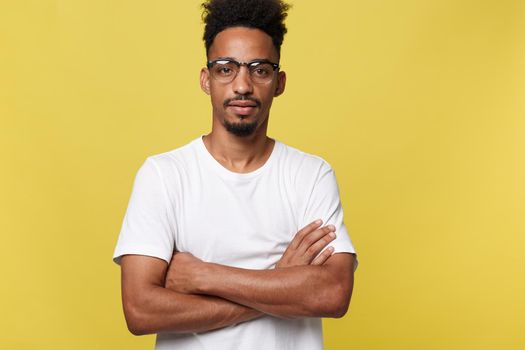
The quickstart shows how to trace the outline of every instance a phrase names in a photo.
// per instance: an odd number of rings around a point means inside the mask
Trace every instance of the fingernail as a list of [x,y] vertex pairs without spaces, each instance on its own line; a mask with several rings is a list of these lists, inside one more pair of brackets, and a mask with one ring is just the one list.
[[333,225],[329,225],[330,230],[335,231],[335,226]]
[[314,222],[314,223],[319,225],[320,223],[321,225],[322,221],[323,220],[319,219]]
[[335,233],[334,232],[330,232],[329,235],[331,238],[335,238]]

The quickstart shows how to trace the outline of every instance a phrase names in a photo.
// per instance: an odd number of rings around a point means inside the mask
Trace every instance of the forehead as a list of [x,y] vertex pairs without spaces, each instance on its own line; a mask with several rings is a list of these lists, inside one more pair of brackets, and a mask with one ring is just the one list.
[[233,27],[224,30],[217,34],[209,50],[209,59],[212,60],[221,57],[230,57],[245,62],[256,59],[269,59],[273,61],[278,61],[278,55],[270,36],[264,32],[258,29],[241,27]]

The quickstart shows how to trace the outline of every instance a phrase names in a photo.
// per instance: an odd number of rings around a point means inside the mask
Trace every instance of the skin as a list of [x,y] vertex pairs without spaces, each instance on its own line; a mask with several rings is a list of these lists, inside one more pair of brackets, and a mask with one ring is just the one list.
[[[252,84],[247,68],[243,66],[234,81],[228,84],[218,82],[210,77],[208,69],[203,67],[200,76],[200,84],[203,91],[210,96],[212,107],[212,132],[204,137],[204,142],[208,150],[223,166],[232,171],[242,173],[253,171],[263,165],[269,157],[275,142],[266,135],[268,125],[269,113],[274,97],[280,96],[284,92],[286,83],[286,73],[281,70],[269,84]],[[273,62],[279,62],[279,56],[270,36],[259,30],[240,27],[235,27],[224,30],[217,35],[208,53],[208,59],[212,60],[220,58],[229,57],[241,62],[249,62],[256,59],[267,59]],[[247,114],[238,114],[233,107],[224,108],[224,100],[242,96],[255,99],[260,102],[260,107],[255,108]],[[228,132],[223,126],[224,120],[233,123],[257,123],[257,128],[252,135],[244,137],[238,137]]]
[[[168,331],[177,333],[202,332],[221,328],[267,315],[285,318],[306,317],[342,317],[347,311],[353,288],[354,255],[345,253],[333,254],[330,248],[323,250],[335,237],[334,227],[330,225],[322,227],[322,222],[317,221],[298,231],[274,269],[270,270],[253,270],[236,268],[202,261],[187,253],[175,253],[170,263],[152,257],[137,255],[122,256],[122,291],[124,311],[129,330],[136,335],[156,333]],[[203,68],[200,75],[201,89],[210,96],[212,107],[212,132],[204,137],[205,145],[214,158],[229,170],[240,173],[253,171],[263,165],[272,152],[275,141],[266,136],[270,108],[274,97],[284,93],[286,78],[285,72],[279,72],[269,84],[252,84],[247,70],[244,66],[230,84],[220,83],[211,78],[207,69]],[[240,27],[226,29],[217,35],[208,53],[209,60],[228,56],[240,62],[248,62],[255,59],[268,59],[277,63],[279,57],[270,37],[260,30]],[[255,133],[240,138],[228,132],[224,126],[224,120],[233,123],[256,123]],[[251,108],[227,105],[223,101],[242,97],[259,101],[258,105]]]
[[[192,268],[205,263],[186,253],[176,253],[169,266],[164,260],[140,255],[124,255],[121,260],[122,274],[122,292],[124,312],[129,330],[136,335],[150,334],[163,332],[190,333],[209,331],[251,320],[262,316],[266,312],[245,305],[212,295],[188,294],[191,288]],[[280,278],[292,279],[296,285],[299,276],[306,271],[300,267],[311,267],[315,270],[309,274],[323,271],[319,267],[328,266],[327,270],[331,270],[337,265],[346,266],[346,263],[337,262],[333,258],[346,256],[351,260],[348,264],[349,274],[344,271],[338,277],[338,283],[344,286],[345,290],[339,297],[343,298],[342,308],[336,316],[342,316],[348,306],[353,282],[353,254],[333,254],[329,248],[318,254],[335,238],[329,234],[334,232],[334,228],[330,226],[321,227],[321,220],[306,226],[297,233],[273,271],[280,271],[268,281],[268,276],[258,276],[258,283],[281,283]],[[297,305],[298,312],[280,312],[281,317],[291,318],[306,314],[303,310],[305,305],[310,309],[309,316],[319,317],[326,316],[326,311],[318,312],[327,306],[322,304],[323,300],[309,304],[310,299],[318,299],[319,291],[334,288],[329,284],[320,287],[316,284],[310,286],[294,286],[298,289],[309,288],[310,294],[316,297],[301,301],[297,296],[287,296],[292,306]],[[269,286],[256,292],[260,294],[267,292]],[[270,290],[270,295],[282,291],[282,287],[277,290]],[[178,268],[184,268],[184,273],[179,273]],[[256,270],[242,270],[249,273]],[[334,271],[335,276],[342,271]],[[225,285],[224,280],[217,285]],[[229,274],[222,272],[221,277]],[[241,280],[232,275],[236,281]],[[249,284],[251,279],[245,279]],[[186,278],[188,283],[183,282]]]

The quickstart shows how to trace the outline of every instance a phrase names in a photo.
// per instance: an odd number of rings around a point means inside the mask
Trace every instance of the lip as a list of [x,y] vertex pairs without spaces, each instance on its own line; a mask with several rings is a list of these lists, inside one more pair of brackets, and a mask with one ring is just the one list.
[[247,100],[249,101],[235,100],[237,101],[233,101],[227,106],[236,107],[256,107],[257,105],[255,102],[251,101]]
[[256,106],[252,104],[252,105],[243,106],[235,104],[232,104],[228,105],[228,108],[231,109],[234,114],[239,115],[249,115],[253,113],[256,108]]

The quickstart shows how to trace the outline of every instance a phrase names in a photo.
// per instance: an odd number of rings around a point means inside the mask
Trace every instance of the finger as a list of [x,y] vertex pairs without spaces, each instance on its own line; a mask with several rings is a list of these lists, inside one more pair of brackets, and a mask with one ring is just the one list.
[[304,255],[308,260],[308,261],[312,261],[328,244],[334,240],[336,236],[334,232],[330,232],[330,233],[324,236],[308,248]]
[[321,226],[322,222],[323,221],[319,219],[307,225],[297,232],[296,234],[292,240],[289,246],[290,249],[297,249],[301,243],[305,236],[314,231]]
[[[326,226],[321,228],[310,233],[304,237],[299,246],[297,250],[299,253],[304,254],[313,245],[319,240],[326,236],[335,231],[335,226],[331,225]],[[321,250],[319,249],[317,253]]]
[[329,257],[333,254],[334,250],[335,249],[331,246],[327,248],[312,261],[311,265],[320,265],[324,264]]

